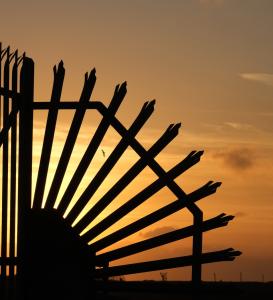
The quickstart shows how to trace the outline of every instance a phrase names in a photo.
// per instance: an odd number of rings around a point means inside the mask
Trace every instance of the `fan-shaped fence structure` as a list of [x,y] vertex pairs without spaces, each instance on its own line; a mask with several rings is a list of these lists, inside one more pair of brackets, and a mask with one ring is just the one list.
[[[3,50],[1,45],[0,75],[1,117],[0,143],[1,147],[1,272],[0,276],[1,292],[6,299],[55,298],[80,298],[82,294],[92,298],[96,279],[156,270],[161,270],[186,266],[192,266],[192,282],[197,288],[201,281],[201,265],[207,263],[232,260],[241,253],[231,248],[203,254],[202,247],[203,232],[227,225],[233,216],[222,214],[204,221],[202,210],[196,205],[197,201],[215,192],[221,183],[210,181],[200,188],[188,194],[176,183],[175,178],[197,163],[202,155],[203,151],[193,151],[179,163],[167,172],[154,158],[177,136],[180,124],[171,124],[157,141],[147,151],[135,137],[153,112],[155,101],[146,102],[129,128],[125,128],[115,115],[126,94],[126,83],[116,86],[113,97],[107,108],[102,102],[90,100],[96,82],[95,69],[86,75],[82,92],[79,101],[60,101],[65,72],[62,61],[54,70],[54,81],[50,101],[40,102],[34,101],[34,62],[24,54],[19,55],[17,50],[11,53],[9,46]],[[193,215],[193,223],[186,227],[101,253],[107,247],[182,209],[186,209]],[[85,113],[90,110],[96,110],[102,117],[84,153],[69,182],[57,207],[55,205]],[[123,265],[111,266],[112,261],[182,239],[188,237],[192,237],[192,255]],[[95,239],[101,234],[154,195],[163,188],[168,188],[178,199],[101,238]],[[64,216],[78,187],[101,144],[103,138],[110,127],[120,135],[119,142],[98,171],[92,178],[64,218]],[[45,190],[58,114],[62,110],[74,111],[74,115],[64,143],[46,199]],[[139,158],[79,220],[75,222],[94,194],[123,155],[128,147],[134,150]],[[148,187],[144,185],[138,193],[92,227],[88,227],[91,222],[102,213],[141,172],[147,166],[157,177]],[[36,183],[33,184],[32,164],[33,160],[33,115],[35,110],[43,110],[47,112],[43,142]],[[35,195],[32,200],[32,189]]]

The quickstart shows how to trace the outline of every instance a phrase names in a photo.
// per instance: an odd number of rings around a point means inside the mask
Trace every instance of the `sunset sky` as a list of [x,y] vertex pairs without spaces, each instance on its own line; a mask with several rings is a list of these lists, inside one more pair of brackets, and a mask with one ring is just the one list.
[[[198,205],[203,209],[205,218],[210,218],[223,212],[237,216],[227,227],[206,233],[204,237],[204,251],[211,251],[232,247],[242,251],[243,255],[231,263],[227,262],[204,266],[203,280],[213,280],[214,271],[219,280],[238,280],[241,271],[245,280],[261,281],[263,273],[266,281],[273,280],[273,41],[273,0],[265,0],[78,0],[48,0],[0,1],[0,39],[4,46],[9,45],[35,60],[35,101],[45,101],[50,99],[53,74],[52,69],[62,58],[66,72],[62,100],[77,100],[80,96],[85,72],[96,68],[97,82],[91,98],[109,104],[116,84],[127,81],[127,94],[117,114],[122,123],[128,128],[138,114],[145,101],[156,99],[155,111],[136,138],[148,149],[160,136],[171,123],[183,123],[178,136],[156,159],[167,171],[193,150],[206,150],[200,162],[175,181],[188,193],[210,180],[223,182],[216,194],[199,201]],[[88,111],[61,190],[63,192],[100,119],[97,113]],[[179,212],[118,244],[123,245],[174,229],[180,228],[191,224],[192,218],[188,212]],[[191,240],[184,240],[125,259],[114,264],[164,258],[190,254]],[[108,233],[176,199],[168,190],[164,189],[110,229]],[[77,192],[76,199],[104,161],[101,149],[105,151],[107,158],[121,137],[113,130],[108,131],[95,158]],[[139,190],[157,178],[147,167],[133,185],[125,189],[122,193],[100,217],[104,217],[125,202]],[[138,158],[132,149],[128,149],[122,159],[90,202],[90,207]],[[53,176],[56,165],[73,113],[60,113],[58,121],[58,132],[56,133],[49,179]],[[35,113],[34,173],[37,171],[46,117],[46,113]],[[190,268],[168,270],[168,280],[184,280],[190,278]],[[129,276],[128,279],[160,279],[159,271]]]

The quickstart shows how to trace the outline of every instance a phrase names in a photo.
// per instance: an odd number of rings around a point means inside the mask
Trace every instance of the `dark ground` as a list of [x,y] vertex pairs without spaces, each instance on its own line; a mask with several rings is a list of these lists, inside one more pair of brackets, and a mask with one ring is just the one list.
[[[273,282],[261,283],[263,282],[203,282],[199,294],[193,293],[190,282],[168,281],[164,282],[156,281],[125,281],[121,282],[117,281],[110,281],[107,283],[101,281],[96,283],[96,288],[97,290],[95,299],[92,292],[87,294],[81,298],[78,292],[76,297],[71,294],[68,297],[56,296],[54,292],[50,297],[44,295],[45,290],[43,290],[39,297],[32,297],[31,299],[45,300],[43,299],[59,300],[64,299],[68,300],[72,299],[103,300],[179,300],[205,300],[210,299],[229,300],[227,299],[240,300],[252,299],[259,300],[273,300]],[[5,292],[3,295],[3,282],[0,282],[0,300],[13,299],[12,295],[14,290],[14,283],[10,282],[9,285],[10,289],[5,288]],[[15,299],[21,299],[20,295]],[[8,295],[5,293],[9,290]]]
[[264,283],[258,282],[204,282],[199,295],[193,295],[189,282],[170,282],[144,281],[142,282],[109,282],[108,287],[108,292],[101,289],[97,294],[97,300],[162,300],[177,300],[220,299],[232,299],[236,300],[255,299],[260,300],[269,299],[269,300],[273,299],[273,282]]

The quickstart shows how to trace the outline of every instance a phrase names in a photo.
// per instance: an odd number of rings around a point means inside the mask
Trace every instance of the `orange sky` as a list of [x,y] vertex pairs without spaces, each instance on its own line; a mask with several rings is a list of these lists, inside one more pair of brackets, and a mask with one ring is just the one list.
[[[204,243],[205,250],[217,250],[231,246],[244,252],[235,262],[214,264],[204,267],[203,279],[212,280],[215,271],[219,280],[239,280],[239,272],[243,273],[244,280],[261,280],[263,273],[266,280],[273,280],[273,218],[272,185],[273,171],[273,61],[272,54],[273,2],[269,0],[197,0],[181,1],[177,0],[99,1],[86,0],[70,1],[30,1],[10,1],[1,4],[0,35],[3,44],[24,51],[35,60],[35,100],[49,100],[51,91],[53,65],[63,59],[66,71],[62,100],[76,100],[80,96],[84,73],[96,67],[97,81],[92,98],[108,104],[116,84],[126,80],[128,92],[117,115],[128,128],[146,100],[157,99],[155,111],[137,138],[147,149],[157,139],[170,123],[182,122],[179,136],[156,158],[167,171],[193,150],[206,150],[201,162],[176,180],[186,192],[191,192],[209,180],[222,181],[223,184],[216,194],[198,202],[207,219],[223,212],[235,215],[235,220],[226,228],[205,234]],[[192,217],[186,212],[180,212],[121,242],[123,244],[149,237],[153,234],[189,225]],[[99,116],[91,111],[86,116],[63,186],[67,183],[97,124]],[[190,254],[190,241],[180,241],[173,244],[122,261],[136,261]],[[109,232],[174,200],[174,196],[168,190],[163,190],[150,200],[122,221],[111,228]],[[109,187],[138,157],[130,148],[92,200],[98,199]],[[54,166],[63,143],[72,115],[62,113],[58,121],[59,130],[56,134],[50,174],[54,173]],[[101,217],[118,207],[130,197],[144,181],[148,184],[156,177],[146,168],[140,180],[129,186]],[[46,114],[36,114],[34,155],[39,158],[40,145]],[[78,196],[105,159],[99,151],[78,191]],[[119,140],[119,135],[112,130],[105,137],[101,146],[108,155]],[[168,279],[189,279],[190,269],[168,270]],[[131,279],[160,279],[159,272],[127,277]],[[34,172],[39,162],[34,159]]]

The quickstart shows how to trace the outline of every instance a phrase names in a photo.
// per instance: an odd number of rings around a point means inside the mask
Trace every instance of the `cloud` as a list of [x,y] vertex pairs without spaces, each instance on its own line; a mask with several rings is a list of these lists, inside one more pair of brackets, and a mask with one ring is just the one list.
[[165,227],[160,227],[153,230],[149,231],[145,233],[140,233],[141,236],[145,238],[149,238],[154,237],[168,232],[178,229],[171,226],[163,226]]
[[273,74],[263,73],[243,73],[239,74],[240,77],[247,80],[256,81],[262,83],[266,85],[273,86]]
[[249,149],[245,148],[240,148],[236,149],[233,149],[225,151],[218,152],[214,154],[214,157],[221,160],[224,165],[236,171],[241,171],[249,169],[254,165],[255,158],[255,154]]
[[231,129],[240,130],[246,130],[253,129],[253,126],[249,124],[242,123],[232,122],[225,122],[224,124],[227,126],[233,128]]

